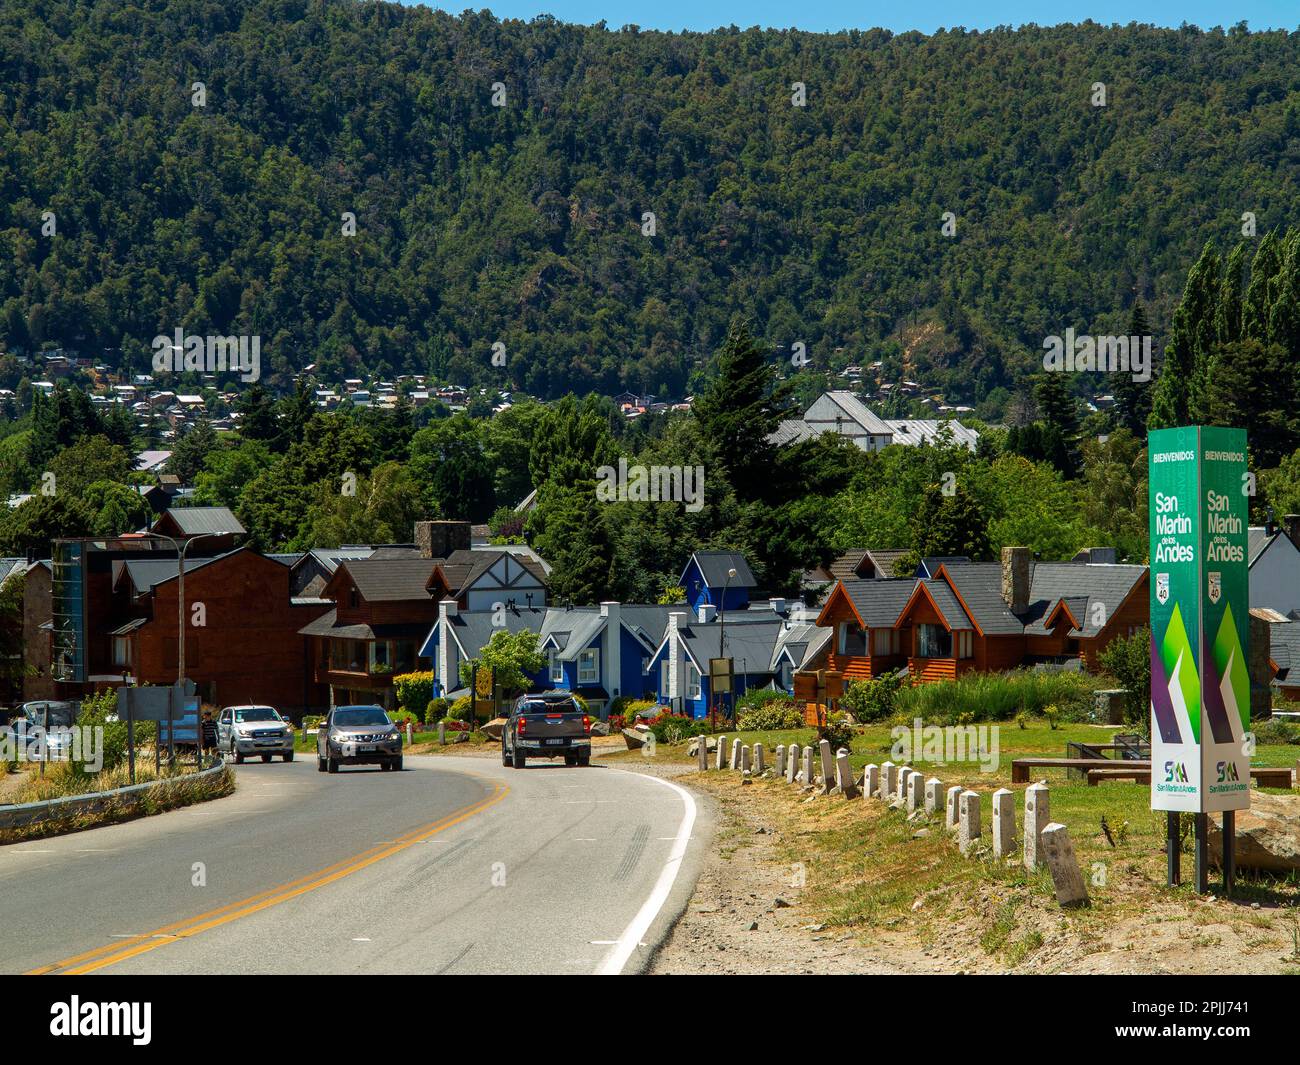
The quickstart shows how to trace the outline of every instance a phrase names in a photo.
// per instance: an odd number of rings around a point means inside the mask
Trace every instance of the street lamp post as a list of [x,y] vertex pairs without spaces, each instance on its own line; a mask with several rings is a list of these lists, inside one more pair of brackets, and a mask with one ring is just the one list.
[[[185,671],[185,620],[184,565],[188,547],[198,539],[231,535],[225,531],[196,534],[181,541],[168,535],[155,532],[144,533],[145,537],[169,541],[178,554],[178,658],[176,687],[178,692],[183,692]],[[174,768],[175,762],[174,739],[174,702],[169,701],[168,724],[169,765]],[[202,766],[202,720],[196,720],[196,755],[198,764]]]

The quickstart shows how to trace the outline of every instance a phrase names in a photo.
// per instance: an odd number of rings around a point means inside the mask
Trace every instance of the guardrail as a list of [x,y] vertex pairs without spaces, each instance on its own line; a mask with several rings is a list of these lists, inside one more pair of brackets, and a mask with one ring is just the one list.
[[218,776],[226,769],[225,762],[220,757],[215,765],[203,770],[182,776],[149,781],[110,790],[57,798],[33,803],[0,805],[0,832],[11,829],[28,827],[48,821],[57,822],[75,818],[79,815],[112,809],[121,813],[130,813],[133,805],[142,805],[146,795],[152,792],[165,797],[171,792],[203,780]]

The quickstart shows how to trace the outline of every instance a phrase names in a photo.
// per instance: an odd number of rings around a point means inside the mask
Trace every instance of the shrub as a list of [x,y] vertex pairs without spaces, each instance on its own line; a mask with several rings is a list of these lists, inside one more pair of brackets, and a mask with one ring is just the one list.
[[446,699],[439,697],[430,700],[426,706],[425,717],[425,722],[429,724],[436,724],[436,722],[446,716],[450,703]]
[[829,715],[826,725],[821,729],[819,738],[828,740],[833,751],[843,748],[850,748],[853,735],[853,729],[848,723],[847,716],[840,711]]
[[303,727],[304,731],[314,729],[318,729],[325,719],[325,715],[305,715],[303,718]]
[[1252,729],[1257,743],[1275,745],[1300,745],[1300,726],[1289,723],[1281,719],[1264,719],[1253,724]]
[[446,712],[446,717],[448,721],[459,721],[463,722],[468,720],[470,711],[471,703],[470,697],[467,695],[459,698],[454,701]]
[[620,732],[625,726],[625,720],[623,716],[618,714],[612,714],[609,719],[609,725],[612,732]]
[[749,689],[738,698],[735,703],[737,712],[755,710],[775,702],[788,703],[792,700],[791,696],[782,690],[771,688],[760,688],[756,689]]
[[638,718],[645,720],[659,716],[662,711],[658,704],[652,700],[638,699],[629,701],[622,709],[622,717],[630,724],[635,724]]
[[1098,655],[1098,662],[1104,670],[1116,679],[1121,687],[1126,690],[1124,714],[1126,724],[1141,724],[1149,721],[1150,693],[1150,629],[1143,627],[1129,637],[1119,637],[1112,640]]
[[1068,671],[1027,669],[1001,673],[967,673],[956,680],[908,686],[900,689],[895,696],[895,716],[907,722],[919,717],[928,724],[959,724],[965,715],[970,722],[1015,720],[1018,714],[1025,713],[1041,716],[1047,707],[1055,705],[1059,721],[1084,720],[1091,714],[1094,690],[1105,683],[1098,678]]
[[388,714],[394,724],[401,726],[409,723],[413,726],[421,724],[419,717],[415,714],[406,710],[398,710]]
[[[126,761],[127,755],[128,726],[125,721],[109,720],[110,716],[115,718],[117,705],[116,690],[105,689],[83,699],[75,724],[79,727],[103,729],[102,770],[111,772]],[[73,763],[72,772],[79,776],[90,775],[92,771],[82,763]],[[136,742],[140,742],[139,729],[137,725]]]
[[672,744],[679,743],[691,737],[709,732],[708,719],[697,720],[686,715],[680,715],[664,712],[647,722],[657,742]]
[[393,681],[395,695],[400,708],[416,716],[417,723],[420,719],[419,715],[424,713],[432,697],[433,691],[433,672],[411,672],[394,676]]
[[900,670],[873,679],[853,681],[848,684],[840,703],[841,708],[850,713],[860,723],[876,722],[886,720],[894,715],[898,693],[910,683]]
[[740,712],[737,718],[737,729],[743,731],[766,731],[796,729],[804,726],[804,711],[790,699],[783,702],[768,700],[758,707]]

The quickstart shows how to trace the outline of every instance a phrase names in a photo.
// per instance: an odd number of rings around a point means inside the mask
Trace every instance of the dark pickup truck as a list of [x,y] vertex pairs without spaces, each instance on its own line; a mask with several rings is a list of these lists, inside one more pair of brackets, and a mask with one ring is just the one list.
[[568,692],[549,692],[544,694],[523,696],[515,701],[502,734],[502,765],[523,768],[528,757],[564,757],[566,765],[588,766],[590,759],[590,719]]

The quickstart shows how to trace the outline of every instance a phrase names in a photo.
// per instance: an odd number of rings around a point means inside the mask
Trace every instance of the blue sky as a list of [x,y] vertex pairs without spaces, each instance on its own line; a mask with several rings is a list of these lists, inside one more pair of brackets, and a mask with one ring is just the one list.
[[622,0],[465,0],[437,3],[421,2],[453,12],[486,7],[499,17],[530,19],[543,12],[566,22],[589,24],[604,20],[613,28],[632,22],[646,29],[705,30],[727,25],[796,28],[817,32],[849,28],[884,27],[897,32],[914,29],[929,33],[940,27],[963,26],[970,29],[1029,23],[1045,25],[1091,20],[1105,24],[1134,21],[1174,27],[1185,21],[1205,28],[1247,21],[1252,29],[1300,27],[1300,4],[1295,0],[1082,0],[916,0],[887,3],[844,0]]

